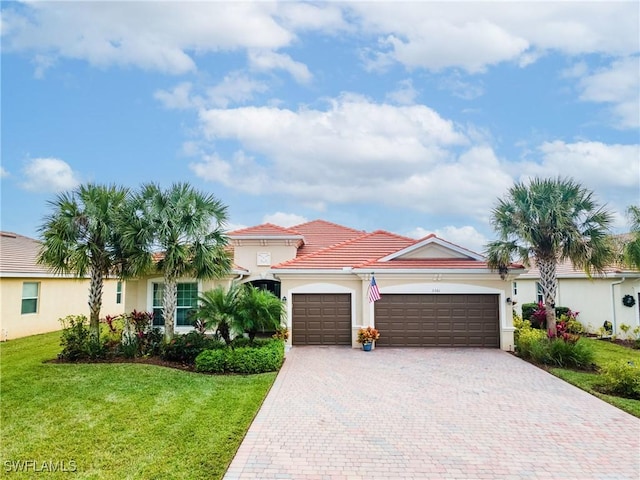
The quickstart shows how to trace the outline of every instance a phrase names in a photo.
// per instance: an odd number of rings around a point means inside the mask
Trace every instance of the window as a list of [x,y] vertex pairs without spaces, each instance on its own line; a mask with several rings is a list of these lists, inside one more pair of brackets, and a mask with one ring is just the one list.
[[536,282],[536,290],[537,294],[536,301],[539,303],[544,303],[544,297],[542,287],[540,283],[538,282]]
[[116,291],[116,304],[121,304],[122,302],[122,282],[120,281],[117,282]]
[[[177,298],[176,321],[176,326],[193,326],[193,321],[192,314],[198,303],[198,283],[178,283],[177,288]],[[164,283],[153,283],[153,326],[164,326],[163,307]]]
[[517,294],[517,282],[513,282],[512,287],[512,292],[513,296],[516,296]]
[[21,314],[28,314],[37,313],[38,309],[39,282],[23,282],[22,295]]

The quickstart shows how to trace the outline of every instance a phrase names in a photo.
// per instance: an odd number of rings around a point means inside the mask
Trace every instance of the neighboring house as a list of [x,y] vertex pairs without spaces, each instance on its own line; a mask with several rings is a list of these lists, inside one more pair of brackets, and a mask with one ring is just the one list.
[[[566,307],[579,313],[578,320],[593,333],[607,321],[611,321],[615,333],[620,334],[619,325],[626,324],[633,328],[640,325],[640,271],[611,266],[606,269],[604,274],[600,275],[593,274],[590,279],[584,271],[575,269],[569,261],[559,264],[557,270],[558,285],[556,301],[556,305]],[[521,303],[536,303],[542,300],[542,293],[539,285],[540,277],[539,271],[533,264],[528,272],[520,276],[514,283],[512,293],[518,300],[517,311],[521,314]],[[634,299],[634,306],[628,307],[623,304],[623,298],[628,295]]]
[[[416,240],[384,231],[366,232],[318,220],[288,228],[265,224],[229,233],[235,264],[233,275],[221,281],[200,282],[186,279],[179,283],[177,332],[189,330],[188,311],[196,307],[198,293],[219,284],[228,285],[233,281],[252,284],[272,291],[286,302],[286,324],[290,331],[289,343],[293,345],[350,345],[355,347],[358,328],[369,325],[377,327],[382,335],[376,346],[488,347],[511,350],[513,346],[511,283],[525,269],[513,264],[510,275],[504,280],[490,270],[483,256],[432,235]],[[157,325],[161,323],[161,303],[162,277],[149,277],[127,282],[127,312],[134,308],[154,311]],[[368,291],[374,275],[382,298],[374,303],[369,302]]]
[[[68,315],[82,314],[89,316],[88,298],[89,290],[89,280],[85,278],[76,278],[70,275],[57,275],[50,272],[45,266],[39,265],[36,261],[41,245],[37,240],[10,232],[0,232],[0,335],[2,340],[12,339],[62,329],[59,319]],[[113,279],[105,280],[103,294],[102,315],[123,313],[124,299],[123,283]]]

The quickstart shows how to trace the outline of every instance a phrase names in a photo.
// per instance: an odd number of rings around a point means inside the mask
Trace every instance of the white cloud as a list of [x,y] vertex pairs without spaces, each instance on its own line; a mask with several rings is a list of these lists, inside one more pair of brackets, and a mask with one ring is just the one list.
[[627,189],[638,189],[640,180],[640,145],[612,145],[599,142],[586,142],[566,143],[562,141],[554,141],[541,144],[538,148],[542,158],[540,163],[534,162],[526,162],[518,164],[516,168],[521,171],[522,178],[537,176],[542,177],[570,176],[596,190]]
[[263,93],[268,89],[267,85],[261,82],[255,80],[240,72],[232,72],[226,75],[222,81],[216,85],[207,89],[207,95],[211,105],[219,107],[227,107],[231,104],[240,104],[245,103],[253,99],[255,93]]
[[0,178],[4,178],[9,176],[10,174],[9,172],[2,167],[0,165]]
[[639,12],[636,3],[630,2],[466,2],[463,9],[459,2],[421,2],[405,3],[401,9],[391,2],[354,2],[347,5],[359,22],[363,32],[378,36],[381,43],[378,49],[369,52],[370,67],[375,68],[396,61],[410,68],[424,68],[436,71],[451,67],[458,67],[469,72],[482,72],[489,66],[504,62],[514,62],[523,67],[535,61],[547,51],[558,51],[568,55],[599,53],[614,56],[628,55],[637,52]]
[[349,26],[343,17],[343,13],[340,5],[331,3],[315,4],[304,2],[287,2],[280,2],[277,16],[288,29],[299,31],[318,31],[334,33],[343,30],[351,30],[354,28]]
[[183,82],[168,90],[159,89],[154,94],[154,98],[161,102],[165,108],[180,110],[214,107],[226,108],[231,105],[246,103],[254,99],[254,93],[261,93],[269,90],[267,85],[251,78],[244,73],[236,71],[228,73],[219,83],[204,89],[205,93],[199,94],[194,92],[195,88],[191,82]]
[[[451,122],[440,117],[435,111],[421,105],[399,107],[373,103],[359,96],[345,95],[331,101],[328,110],[301,109],[297,111],[267,107],[248,107],[232,109],[213,109],[200,111],[200,119],[203,133],[208,140],[225,139],[238,141],[247,150],[259,153],[273,160],[275,166],[283,175],[291,174],[312,180],[348,175],[356,179],[378,174],[375,169],[383,169],[388,176],[401,175],[420,166],[429,166],[449,156],[446,147],[466,144],[466,137]],[[246,128],[249,123],[253,128]]]
[[607,199],[607,207],[616,214],[616,228],[620,227],[624,211],[628,205],[637,203],[640,190],[640,145],[605,144],[600,142],[586,142],[567,143],[560,141],[542,143],[538,148],[541,158],[539,162],[528,161],[514,165],[513,170],[519,172],[521,182],[533,177],[571,177],[593,192],[600,203]]
[[263,218],[263,223],[269,223],[283,227],[289,227],[300,224],[305,223],[308,221],[306,217],[291,213],[278,212],[266,215]]
[[27,190],[37,192],[59,192],[72,189],[77,186],[80,182],[77,175],[65,161],[55,158],[37,158],[28,162],[23,170],[25,177],[22,187]]
[[172,90],[158,90],[154,93],[154,97],[162,103],[165,108],[170,109],[188,109],[196,107],[202,104],[202,99],[198,97],[192,97],[192,84],[189,82],[184,82],[177,85]]
[[583,78],[579,84],[582,91],[580,98],[585,101],[606,103],[611,105],[611,111],[619,127],[624,128],[640,128],[640,57],[634,56],[614,61],[609,68],[594,73]]
[[250,50],[248,56],[250,65],[254,70],[263,71],[268,71],[277,69],[287,71],[298,83],[309,83],[312,79],[312,75],[305,64],[295,61],[288,55],[266,50]]
[[568,67],[564,69],[560,72],[562,78],[580,78],[584,76],[588,73],[588,64],[584,61],[579,61]]
[[467,100],[472,100],[483,95],[484,93],[484,88],[479,80],[474,83],[462,80],[461,75],[456,72],[451,75],[442,78],[439,83],[440,88],[450,91],[455,96]]
[[596,53],[618,57],[638,52],[637,31],[639,13],[636,2],[531,2],[468,2],[463,5],[458,2],[407,2],[400,8],[393,2],[304,3],[286,2],[28,2],[4,8],[2,18],[3,50],[33,52],[38,76],[60,58],[80,59],[98,67],[131,66],[174,74],[182,74],[196,70],[197,55],[209,52],[241,50],[271,52],[251,59],[257,68],[285,69],[300,82],[308,82],[312,77],[305,65],[278,51],[298,41],[298,32],[319,32],[322,36],[355,32],[364,37],[378,37],[378,46],[369,51],[372,67],[398,62],[408,67],[435,70],[456,67],[472,72],[482,72],[490,66],[503,62],[514,62],[524,67],[551,50],[574,56]]
[[[46,52],[49,59],[60,57],[84,60],[95,66],[132,66],[174,74],[181,74],[197,69],[191,52],[228,51],[247,48],[274,49],[286,46],[295,38],[295,34],[279,25],[274,18],[278,9],[277,4],[262,2],[192,2],[186,3],[172,2],[43,2],[24,4],[19,8],[3,8],[3,48],[12,51],[29,51]],[[40,61],[41,66],[47,67],[44,56]]]
[[479,232],[472,226],[465,226],[461,227],[451,226],[447,226],[434,230],[430,230],[420,227],[418,227],[408,233],[408,236],[419,239],[433,233],[440,238],[457,245],[477,253],[483,254],[489,239]]
[[496,196],[508,188],[513,182],[490,147],[485,146],[469,147],[469,139],[463,131],[424,105],[396,106],[373,103],[361,97],[346,95],[331,101],[328,110],[301,109],[297,111],[264,107],[249,107],[226,110],[214,109],[201,112],[202,130],[208,141],[235,141],[240,147],[231,159],[226,159],[217,154],[209,155],[191,165],[191,169],[203,179],[216,182],[240,191],[257,195],[276,191],[306,205],[380,202],[389,205],[433,213],[486,216]]
[[411,105],[415,103],[415,100],[418,95],[418,91],[414,88],[413,83],[411,79],[406,79],[398,82],[398,87],[395,91],[389,92],[386,96],[386,98],[393,103],[401,105]]
[[232,232],[232,231],[244,229],[249,227],[248,225],[235,223],[228,222],[225,226],[225,230],[228,232]]

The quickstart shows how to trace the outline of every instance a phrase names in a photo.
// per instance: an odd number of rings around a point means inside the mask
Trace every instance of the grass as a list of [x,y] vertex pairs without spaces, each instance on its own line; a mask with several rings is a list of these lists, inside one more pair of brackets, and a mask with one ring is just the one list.
[[[594,389],[594,385],[598,377],[598,373],[589,373],[560,368],[551,368],[550,372],[562,379],[637,417],[640,418],[640,400],[629,399],[607,395],[600,393]],[[586,342],[592,346],[595,356],[594,360],[597,366],[601,367],[606,364],[620,360],[629,361],[633,361],[636,365],[640,365],[640,350],[634,350],[620,346],[610,342],[596,339],[583,337],[581,340]]]
[[[208,376],[150,365],[132,364],[64,364],[42,363],[55,357],[60,350],[58,332],[9,341],[0,345],[0,477],[15,478],[33,478],[35,470],[20,473],[8,472],[7,462],[31,460],[76,466],[74,478],[89,479],[164,478],[221,479],[275,378],[275,373],[247,376]],[[47,473],[47,478],[68,478],[69,472]]]

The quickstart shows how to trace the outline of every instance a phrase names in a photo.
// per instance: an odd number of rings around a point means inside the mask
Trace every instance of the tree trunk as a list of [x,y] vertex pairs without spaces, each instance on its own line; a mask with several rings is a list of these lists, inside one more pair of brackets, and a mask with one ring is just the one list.
[[547,329],[550,336],[555,337],[557,333],[556,324],[555,301],[557,289],[556,267],[556,263],[555,259],[551,260],[545,259],[537,259],[536,263],[540,273],[540,283],[542,290],[545,306]]
[[91,271],[88,306],[90,310],[90,334],[96,341],[99,340],[100,328],[100,314],[102,302],[102,296],[104,279],[98,268],[92,268]]
[[167,343],[174,337],[174,328],[176,320],[177,292],[177,283],[175,279],[164,278],[163,308],[165,339]]

